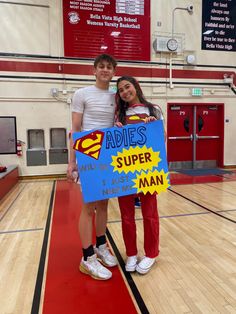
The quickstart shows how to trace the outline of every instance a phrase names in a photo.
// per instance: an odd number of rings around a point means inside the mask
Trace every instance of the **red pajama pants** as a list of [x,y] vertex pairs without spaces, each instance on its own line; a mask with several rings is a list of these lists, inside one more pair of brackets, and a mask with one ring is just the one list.
[[[144,250],[147,257],[153,258],[159,255],[159,217],[158,213],[157,204],[156,194],[153,195],[149,193],[145,195],[141,193],[137,195],[140,197],[142,214],[143,218],[144,236]],[[126,249],[127,256],[132,256],[137,255],[138,249],[137,251],[136,233],[135,212],[135,208],[134,199],[136,195],[126,195],[118,198],[121,213],[122,223],[122,229],[123,237]]]

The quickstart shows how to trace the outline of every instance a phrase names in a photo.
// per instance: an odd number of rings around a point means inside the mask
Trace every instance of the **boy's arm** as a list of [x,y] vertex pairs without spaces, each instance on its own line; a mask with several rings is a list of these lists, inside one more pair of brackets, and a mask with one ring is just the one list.
[[[77,173],[78,168],[77,168],[75,151],[73,148],[73,139],[71,135],[70,139],[69,160],[67,171],[67,178],[71,180],[74,180],[73,173],[75,170]],[[82,119],[83,115],[82,113],[72,112],[72,134],[75,132],[80,132],[82,127]]]

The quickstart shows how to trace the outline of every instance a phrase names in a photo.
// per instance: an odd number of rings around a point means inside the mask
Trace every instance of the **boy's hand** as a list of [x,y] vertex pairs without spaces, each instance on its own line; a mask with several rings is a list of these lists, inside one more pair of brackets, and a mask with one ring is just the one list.
[[75,179],[75,173],[79,173],[78,172],[77,164],[75,162],[71,162],[68,164],[67,173],[67,179],[70,181],[74,181]]

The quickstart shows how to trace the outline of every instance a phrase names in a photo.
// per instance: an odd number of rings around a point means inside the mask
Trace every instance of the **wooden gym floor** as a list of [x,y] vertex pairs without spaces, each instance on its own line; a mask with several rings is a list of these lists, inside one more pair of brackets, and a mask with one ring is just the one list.
[[[190,182],[183,176],[174,174],[171,189],[158,197],[161,232],[161,240],[160,255],[153,269],[147,275],[129,274],[124,271],[125,254],[121,231],[120,216],[116,199],[112,199],[109,204],[108,238],[111,247],[119,261],[119,267],[112,268],[113,278],[106,282],[96,281],[78,271],[78,267],[81,256],[81,246],[77,232],[77,224],[80,208],[81,196],[77,185],[63,180],[56,181],[48,180],[20,181],[0,203],[0,314],[22,314],[35,313],[54,314],[91,313],[199,313],[236,313],[236,173],[230,176],[197,178],[202,183],[194,184],[196,177]],[[143,244],[142,221],[140,209],[136,209],[136,216],[140,257],[143,253]]]

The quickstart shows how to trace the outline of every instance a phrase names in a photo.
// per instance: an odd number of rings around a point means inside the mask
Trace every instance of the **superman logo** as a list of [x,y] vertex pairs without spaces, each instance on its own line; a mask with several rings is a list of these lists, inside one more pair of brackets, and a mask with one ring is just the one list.
[[91,157],[95,159],[98,159],[100,154],[101,149],[104,136],[104,132],[100,131],[95,131],[81,138],[76,140],[73,147],[76,150]]
[[140,123],[145,121],[145,118],[149,117],[148,116],[147,114],[143,113],[144,114],[140,114],[130,115],[126,116],[126,123],[129,124],[133,124]]

